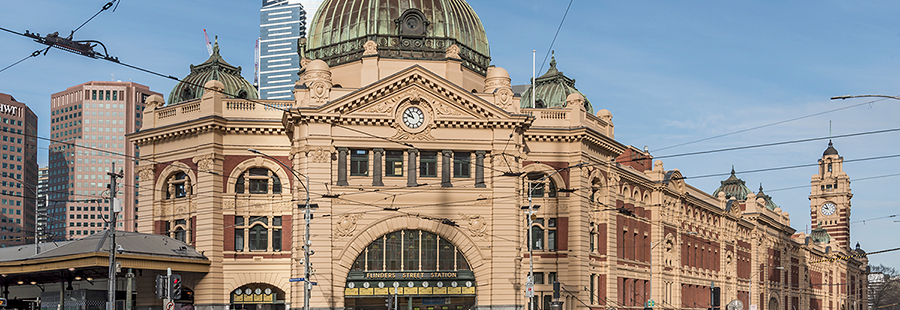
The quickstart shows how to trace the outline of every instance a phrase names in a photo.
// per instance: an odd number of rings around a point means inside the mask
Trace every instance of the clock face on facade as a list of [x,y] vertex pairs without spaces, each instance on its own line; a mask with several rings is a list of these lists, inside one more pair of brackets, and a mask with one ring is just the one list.
[[424,122],[425,116],[423,112],[420,108],[413,106],[414,107],[409,107],[403,112],[402,116],[402,120],[405,125],[411,129],[416,129],[422,126]]
[[822,205],[821,210],[822,214],[828,216],[828,215],[832,215],[836,211],[836,207],[834,203],[829,202]]

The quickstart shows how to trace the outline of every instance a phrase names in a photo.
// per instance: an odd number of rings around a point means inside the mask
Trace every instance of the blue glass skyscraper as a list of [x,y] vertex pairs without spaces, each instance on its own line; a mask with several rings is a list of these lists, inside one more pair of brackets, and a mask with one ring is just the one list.
[[286,0],[263,0],[260,12],[259,69],[259,94],[261,99],[289,100],[293,98],[293,87],[298,78],[297,73],[300,68],[300,61],[298,53],[298,39],[306,35],[306,13],[301,4]]

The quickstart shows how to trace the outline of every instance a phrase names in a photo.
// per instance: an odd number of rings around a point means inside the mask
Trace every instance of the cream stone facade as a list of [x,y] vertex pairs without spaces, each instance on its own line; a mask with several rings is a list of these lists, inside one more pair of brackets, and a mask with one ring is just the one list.
[[[438,55],[436,33],[416,35],[414,21],[399,29],[372,27],[363,37],[342,42],[312,41],[323,36],[320,24],[344,13],[333,10],[341,1],[325,1],[311,27],[310,40],[292,102],[235,98],[219,80],[206,80],[201,98],[167,104],[159,95],[147,99],[142,130],[127,137],[141,149],[138,232],[166,234],[192,245],[211,261],[207,275],[185,279],[196,309],[300,309],[304,303],[304,283],[290,280],[304,277],[304,244],[313,249],[310,304],[312,309],[384,309],[387,296],[397,295],[399,310],[523,309],[529,305],[525,293],[530,260],[534,262],[535,309],[548,309],[554,282],[561,282],[563,309],[636,309],[651,300],[661,309],[709,309],[711,283],[721,289],[722,309],[734,299],[751,309],[859,310],[866,306],[864,251],[850,248],[840,230],[849,218],[851,190],[838,153],[827,151],[812,182],[811,211],[818,212],[826,201],[839,209],[809,236],[791,229],[790,216],[761,191],[753,193],[735,175],[712,195],[685,183],[678,169],[667,169],[648,153],[616,141],[611,112],[605,109],[589,114],[584,94],[570,91],[537,109],[513,92],[508,71],[494,65],[483,68],[487,39],[470,41],[448,34]],[[434,0],[420,8],[383,7],[399,20],[431,21],[430,8],[451,4],[470,9],[463,0]],[[310,240],[304,240],[306,195],[317,206],[310,224]],[[140,309],[158,308],[156,299],[141,295],[137,302]],[[539,204],[531,228],[523,208]],[[836,179],[839,186],[818,190]],[[558,74],[555,61],[547,77]],[[540,86],[532,94],[547,94]]]

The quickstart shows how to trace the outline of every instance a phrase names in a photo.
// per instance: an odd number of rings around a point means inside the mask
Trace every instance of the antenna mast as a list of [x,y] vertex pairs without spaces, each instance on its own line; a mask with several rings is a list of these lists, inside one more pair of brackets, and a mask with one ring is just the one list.
[[255,59],[254,70],[255,70],[254,75],[254,86],[259,87],[260,72],[259,67],[260,59],[259,38],[257,38],[255,48],[255,56],[254,54]]

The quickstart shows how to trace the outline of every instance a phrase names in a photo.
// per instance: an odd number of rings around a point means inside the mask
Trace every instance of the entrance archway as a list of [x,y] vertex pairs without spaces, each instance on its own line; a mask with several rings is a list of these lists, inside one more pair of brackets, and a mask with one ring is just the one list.
[[231,293],[231,305],[230,309],[255,310],[285,310],[285,292],[275,286],[263,283],[250,283],[234,289]]
[[476,288],[475,276],[462,252],[449,240],[434,233],[422,230],[399,230],[382,236],[369,243],[354,261],[346,281],[344,294],[345,309],[362,310],[378,310],[387,308],[388,303],[396,303],[396,308],[403,310],[467,310],[475,304]]

